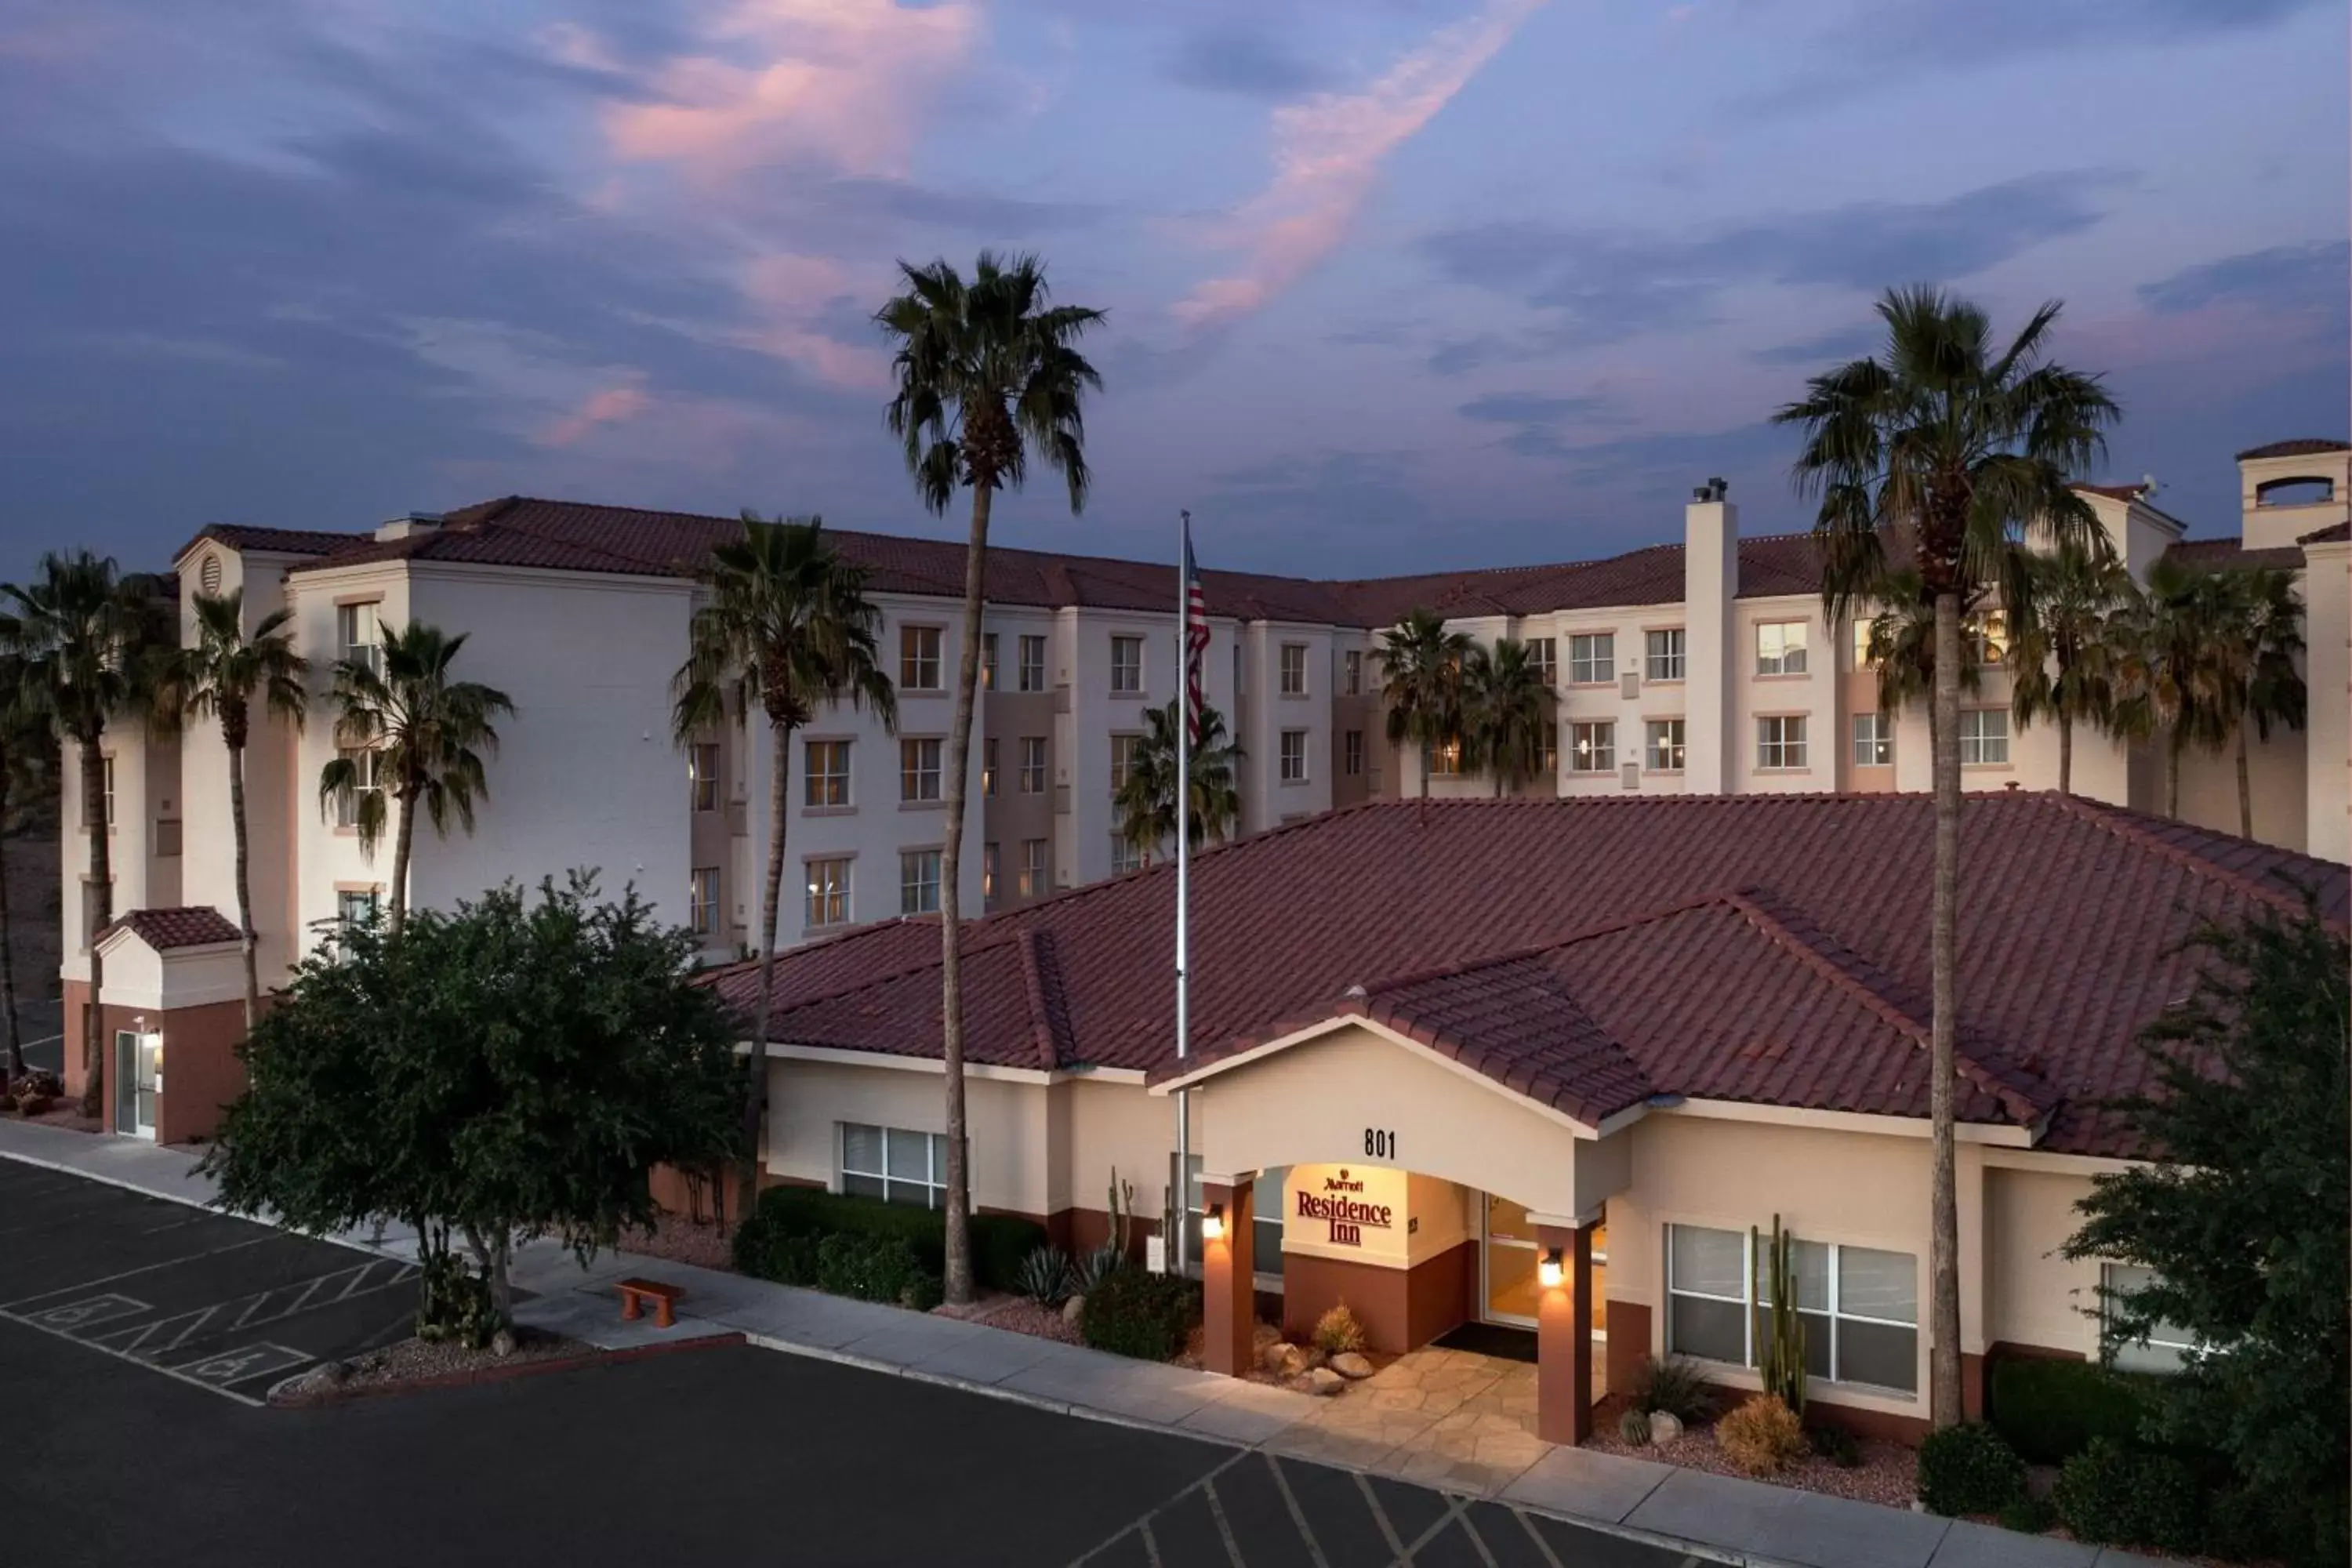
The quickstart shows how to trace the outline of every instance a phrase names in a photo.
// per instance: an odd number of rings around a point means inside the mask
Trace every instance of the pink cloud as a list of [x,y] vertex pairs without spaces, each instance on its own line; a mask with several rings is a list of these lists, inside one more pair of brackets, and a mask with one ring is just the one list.
[[559,448],[572,447],[599,426],[624,422],[635,417],[649,405],[650,400],[641,388],[631,384],[604,389],[592,394],[577,408],[546,426],[533,438],[538,446]]
[[1240,318],[1260,308],[1322,260],[1347,237],[1387,156],[1422,130],[1506,43],[1543,0],[1490,0],[1478,14],[1442,29],[1362,89],[1347,93],[1325,92],[1274,110],[1272,124],[1276,174],[1270,185],[1237,210],[1219,242],[1244,253],[1237,271],[1204,280],[1171,309],[1185,327],[1210,327]]

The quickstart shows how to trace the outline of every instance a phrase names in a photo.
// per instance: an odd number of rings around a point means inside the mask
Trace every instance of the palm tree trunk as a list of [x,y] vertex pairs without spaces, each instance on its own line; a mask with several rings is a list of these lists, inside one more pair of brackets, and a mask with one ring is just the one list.
[[1416,813],[1418,825],[1426,826],[1426,805],[1430,793],[1432,773],[1429,743],[1425,739],[1420,742],[1420,786]]
[[2177,820],[2179,814],[2179,779],[2182,747],[2178,727],[2168,738],[2164,812],[2167,818]]
[[945,1212],[945,1300],[951,1304],[968,1304],[974,1297],[970,1240],[970,1198],[963,1059],[963,1015],[960,969],[960,869],[964,824],[965,781],[974,714],[984,598],[984,568],[993,486],[982,481],[974,485],[964,589],[962,645],[943,790],[947,817],[943,838],[940,896],[943,1046],[948,1159]]
[[104,966],[96,934],[112,921],[112,885],[110,837],[105,806],[105,758],[96,737],[80,743],[84,821],[89,842],[89,909],[85,911],[89,952],[89,981],[85,1013],[84,1048],[85,1085],[80,1108],[83,1115],[96,1118],[104,1107],[104,1069],[102,992]]
[[[5,867],[0,867],[0,1012],[5,1012],[7,1034],[6,1072],[0,1076],[0,1083],[23,1079],[27,1070],[22,1047],[21,1022],[18,1016],[13,952],[13,929]],[[9,763],[5,756],[0,756],[0,854],[4,854],[11,823],[11,803],[8,798]]]
[[387,931],[396,937],[403,928],[408,904],[408,874],[412,852],[416,798],[409,792],[398,795],[400,817],[395,832],[394,851],[390,890]]
[[227,748],[230,799],[234,841],[234,876],[245,980],[244,1027],[249,1038],[256,1025],[258,1003],[257,944],[252,918],[248,869],[248,843],[243,746]]
[[2245,726],[2242,721],[2237,728],[2235,753],[2235,767],[2240,812],[2242,837],[2251,840],[2253,837],[2248,747]]
[[2071,796],[2072,727],[2071,717],[2062,709],[2057,717],[2059,738],[2059,774],[2058,788],[2062,796]]
[[765,1054],[772,1007],[782,879],[786,858],[789,789],[788,784],[792,726],[771,720],[771,740],[769,849],[761,892],[758,1011],[752,1022],[744,1107],[745,1162],[739,1180],[735,1221],[739,1226],[751,1217],[756,1205],[765,1120],[768,1105],[768,1079]]
[[1956,1145],[1957,923],[1958,900],[1961,785],[1958,732],[1960,639],[1958,595],[1945,590],[1936,600],[1936,660],[1934,701],[1937,721],[1934,744],[1935,843],[1932,925],[1931,1125],[1931,1324],[1930,1400],[1932,1425],[1940,1429],[1962,1420]]

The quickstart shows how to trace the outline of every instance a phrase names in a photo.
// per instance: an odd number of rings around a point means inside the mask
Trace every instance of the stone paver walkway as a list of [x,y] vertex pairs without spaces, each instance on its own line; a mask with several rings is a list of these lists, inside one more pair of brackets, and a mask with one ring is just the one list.
[[[1594,1525],[1689,1552],[1694,1560],[1784,1568],[1977,1568],[2000,1563],[2032,1568],[2162,1568],[2144,1558],[1726,1477],[1542,1443],[1532,1436],[1533,1367],[1434,1348],[1402,1358],[1350,1394],[1332,1401],[1200,1372],[1136,1361],[981,1325],[846,1300],[627,1253],[606,1253],[584,1268],[564,1250],[542,1242],[520,1249],[513,1265],[515,1285],[535,1295],[517,1314],[524,1321],[609,1349],[736,1331],[766,1347],[1020,1400],[1085,1417],[1138,1424],[1381,1474]],[[190,1151],[0,1120],[0,1155],[200,1205],[214,1194]],[[620,1321],[611,1281],[636,1272],[682,1283],[688,1293],[676,1329]],[[414,1238],[397,1230],[330,1237],[364,1251],[413,1257]]]

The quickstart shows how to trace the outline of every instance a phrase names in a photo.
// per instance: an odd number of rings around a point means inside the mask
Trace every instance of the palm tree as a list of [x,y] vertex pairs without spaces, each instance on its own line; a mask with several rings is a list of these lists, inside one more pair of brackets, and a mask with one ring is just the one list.
[[1931,940],[1933,980],[1931,1092],[1931,1418],[1938,1428],[1961,1420],[1955,1102],[1956,991],[1961,795],[1958,732],[1963,603],[1994,591],[2011,616],[2025,616],[2031,601],[2023,536],[2029,529],[2053,546],[2107,547],[2095,515],[2069,484],[2100,457],[2116,406],[2097,380],[2045,359],[2060,305],[2045,303],[2005,346],[1981,309],[1925,286],[1888,291],[1877,308],[1888,332],[1884,360],[1863,358],[1811,378],[1805,397],[1777,411],[1775,422],[1801,426],[1805,438],[1793,472],[1800,492],[1820,498],[1813,534],[1822,558],[1824,601],[1833,621],[1884,577],[1887,534],[1906,532],[1936,616],[1935,868]]
[[843,702],[872,708],[887,729],[896,726],[895,693],[877,653],[881,612],[866,598],[865,571],[842,558],[824,537],[821,519],[764,521],[746,510],[742,537],[718,545],[699,577],[709,597],[691,618],[688,658],[674,678],[673,736],[681,747],[724,721],[730,710],[742,723],[755,706],[766,713],[771,737],[768,857],[761,908],[759,997],[747,1066],[744,1118],[747,1154],[740,1174],[738,1224],[752,1212],[767,1102],[766,1040],[772,1005],[776,941],[788,820],[788,779],[793,736],[825,706]]
[[2300,731],[2305,721],[2307,690],[2296,664],[2305,647],[2302,606],[2290,572],[2273,567],[2231,572],[2233,614],[2223,638],[2233,677],[2228,706],[2233,737],[2242,837],[2254,837],[2246,728],[2250,721],[2265,742],[2274,722]]
[[[0,850],[31,822],[34,803],[47,798],[54,786],[55,741],[37,712],[26,700],[21,658],[0,650]],[[7,1050],[5,1072],[0,1072],[0,1084],[21,1078],[26,1073],[14,969],[13,927],[6,876],[0,873],[0,1012],[6,1016]]]
[[301,729],[307,714],[309,662],[294,650],[290,628],[292,611],[281,608],[264,617],[247,634],[243,622],[241,588],[219,596],[197,592],[193,600],[195,644],[179,650],[166,675],[166,700],[175,710],[195,716],[213,714],[218,721],[228,760],[229,792],[235,857],[235,886],[246,983],[244,1023],[249,1036],[258,1012],[259,990],[248,869],[249,844],[245,784],[245,753],[249,741],[252,704],[257,696],[267,710]]
[[1534,777],[1540,770],[1549,724],[1543,704],[1549,686],[1526,642],[1504,637],[1490,650],[1474,644],[1464,658],[1461,674],[1465,765],[1491,773],[1496,799]]
[[1091,478],[1084,452],[1083,398],[1100,378],[1075,345],[1103,316],[1097,310],[1052,305],[1043,265],[1032,256],[1000,258],[983,250],[969,283],[944,258],[924,266],[899,263],[907,291],[885,303],[874,319],[894,343],[897,389],[886,414],[923,501],[943,514],[960,485],[972,493],[965,574],[962,648],[945,767],[946,823],[941,858],[942,1026],[948,1153],[944,1295],[950,1304],[972,1300],[960,956],[960,878],[967,773],[977,686],[989,525],[994,493],[1025,482],[1031,453],[1064,477],[1073,513],[1082,510]]
[[2112,720],[2116,697],[2114,650],[2109,632],[2111,619],[2133,593],[2129,572],[2110,555],[2101,556],[2070,541],[2051,552],[2036,554],[2027,563],[2033,585],[2028,613],[2012,626],[2006,659],[2012,675],[2011,713],[2021,729],[2044,715],[2056,721],[2059,737],[2059,792],[2070,795],[2074,728],[2080,722],[2106,727]]
[[363,852],[372,857],[387,826],[387,795],[398,806],[386,931],[396,937],[405,919],[415,816],[422,807],[438,837],[446,837],[452,819],[469,835],[475,826],[475,800],[488,795],[483,756],[498,748],[495,718],[516,710],[506,693],[483,684],[452,679],[452,665],[468,638],[417,621],[403,628],[383,630],[378,662],[338,660],[330,696],[338,711],[334,738],[342,753],[322,768],[318,789],[322,814],[349,797]]
[[[1176,836],[1177,727],[1181,722],[1181,698],[1146,712],[1147,731],[1132,752],[1126,778],[1115,796],[1122,838],[1150,864],[1155,854]],[[1240,804],[1234,769],[1244,753],[1226,740],[1225,720],[1213,706],[1202,703],[1200,741],[1190,747],[1189,839],[1195,846],[1230,837],[1239,820]]]
[[[1926,705],[1930,732],[1931,752],[1938,731],[1935,703],[1936,621],[1934,602],[1916,572],[1906,569],[1889,572],[1868,597],[1878,608],[1869,622],[1863,662],[1879,676],[1879,711],[1891,718],[1916,701]],[[1963,693],[1974,693],[1981,688],[1982,670],[1979,663],[1963,658],[1958,676]],[[1971,606],[1963,605],[1964,617]]]
[[2118,691],[2113,720],[2119,731],[2140,740],[2162,733],[2167,750],[2163,811],[2168,817],[2178,817],[2181,757],[2191,744],[2217,750],[2226,742],[2229,725],[2223,717],[2234,680],[2223,657],[2221,630],[2231,620],[2229,586],[2220,574],[2183,564],[2168,556],[2156,561],[2144,589],[2131,595],[2110,621]]
[[1415,609],[1381,634],[1381,645],[1375,651],[1386,710],[1385,731],[1391,744],[1412,742],[1420,750],[1420,802],[1416,818],[1425,824],[1433,747],[1461,742],[1465,716],[1463,691],[1463,668],[1475,645],[1466,633],[1447,631],[1442,618],[1428,610]]
[[0,647],[16,658],[19,698],[26,709],[77,753],[89,870],[83,922],[90,940],[89,989],[84,1016],[84,1114],[97,1116],[103,1103],[100,995],[103,989],[103,961],[94,936],[112,921],[113,873],[109,838],[105,738],[112,720],[147,709],[154,693],[158,661],[173,642],[170,604],[156,580],[144,574],[121,574],[112,560],[79,552],[43,556],[38,577],[26,585],[0,585],[8,610],[0,614]]

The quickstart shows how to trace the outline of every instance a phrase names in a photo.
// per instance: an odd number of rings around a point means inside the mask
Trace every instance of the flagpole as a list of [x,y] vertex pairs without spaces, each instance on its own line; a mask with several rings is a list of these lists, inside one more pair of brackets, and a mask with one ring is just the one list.
[[[1176,686],[1177,693],[1175,999],[1175,1051],[1181,1075],[1189,1047],[1188,982],[1191,654],[1189,640],[1192,572],[1188,510],[1180,510]],[[1189,1090],[1180,1088],[1176,1095],[1178,1203],[1173,1252],[1175,1274],[1181,1279],[1189,1270],[1191,1197]]]

